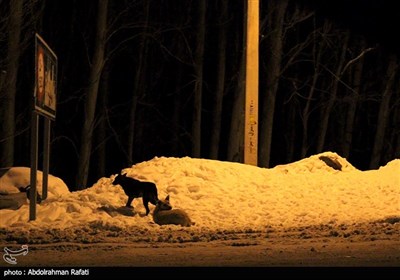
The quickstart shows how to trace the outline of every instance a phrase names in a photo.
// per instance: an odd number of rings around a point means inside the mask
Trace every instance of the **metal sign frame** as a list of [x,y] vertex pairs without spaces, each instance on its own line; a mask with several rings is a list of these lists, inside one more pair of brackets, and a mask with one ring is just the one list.
[[56,55],[42,38],[37,34],[35,34],[35,65],[34,102],[34,107],[31,118],[31,162],[30,183],[31,189],[29,198],[30,202],[29,211],[29,220],[36,220],[37,182],[38,158],[38,147],[39,115],[44,116],[43,151],[42,187],[42,200],[46,200],[47,196],[49,167],[50,149],[50,130],[51,120],[55,120],[56,114],[57,80],[57,72],[58,64]]
[[35,34],[35,79],[34,98],[35,110],[39,113],[48,118],[54,120],[56,115],[57,86],[57,82],[58,60],[56,55],[39,34]]

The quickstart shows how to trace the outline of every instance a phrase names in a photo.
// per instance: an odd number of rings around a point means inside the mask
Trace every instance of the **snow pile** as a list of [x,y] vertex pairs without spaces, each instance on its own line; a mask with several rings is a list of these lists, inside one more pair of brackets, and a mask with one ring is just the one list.
[[[19,188],[24,188],[30,185],[30,167],[11,167],[0,179],[0,194],[7,194],[16,193],[20,192]],[[57,197],[69,194],[69,190],[67,186],[62,179],[49,174],[48,179],[48,197]],[[43,181],[42,178],[43,176],[42,171],[37,170],[37,189],[40,194],[42,193],[42,185]]]
[[[291,227],[335,223],[347,223],[371,221],[392,217],[400,217],[400,159],[393,160],[378,170],[360,171],[335,153],[327,152],[297,162],[268,169],[243,164],[213,160],[189,158],[156,157],[151,160],[137,164],[121,171],[137,179],[156,183],[160,200],[169,194],[172,206],[185,210],[196,224],[193,228],[209,230],[223,230],[264,229],[268,226],[283,227]],[[50,184],[49,191],[63,195],[51,196],[37,207],[37,220],[28,222],[29,206],[24,204],[18,211],[8,210],[0,210],[0,227],[65,228],[96,222],[117,226],[121,228],[133,226],[149,229],[160,228],[153,221],[151,215],[144,216],[145,211],[141,198],[133,200],[134,211],[124,208],[127,198],[120,186],[111,185],[115,174],[107,178],[102,178],[89,189],[71,193],[65,193],[65,184]],[[328,166],[321,156],[327,157],[333,161],[340,164],[341,170]],[[150,204],[150,211],[154,210],[154,206]]]

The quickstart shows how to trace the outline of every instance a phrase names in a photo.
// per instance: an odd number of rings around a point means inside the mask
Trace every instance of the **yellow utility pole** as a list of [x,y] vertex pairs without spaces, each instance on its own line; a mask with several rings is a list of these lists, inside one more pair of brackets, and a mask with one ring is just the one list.
[[245,116],[244,163],[257,166],[258,161],[257,157],[258,147],[258,90],[259,68],[259,0],[247,0],[247,17],[246,40],[246,59],[245,104]]

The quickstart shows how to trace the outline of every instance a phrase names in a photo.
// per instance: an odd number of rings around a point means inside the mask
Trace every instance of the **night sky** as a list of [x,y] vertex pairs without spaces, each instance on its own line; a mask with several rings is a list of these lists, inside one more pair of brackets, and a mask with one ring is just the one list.
[[321,13],[321,16],[332,19],[337,24],[346,28],[350,28],[354,32],[363,35],[372,43],[381,44],[392,51],[400,52],[400,45],[399,40],[396,39],[398,31],[400,13],[394,1],[364,0],[354,0],[348,1],[344,0],[332,1],[305,0],[304,2]]

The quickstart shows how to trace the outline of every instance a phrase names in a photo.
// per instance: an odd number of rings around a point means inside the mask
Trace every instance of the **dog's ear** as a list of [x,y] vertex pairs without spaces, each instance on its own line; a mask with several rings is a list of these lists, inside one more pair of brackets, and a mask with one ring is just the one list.
[[169,197],[170,198],[168,194],[165,199],[167,201],[169,201]]

